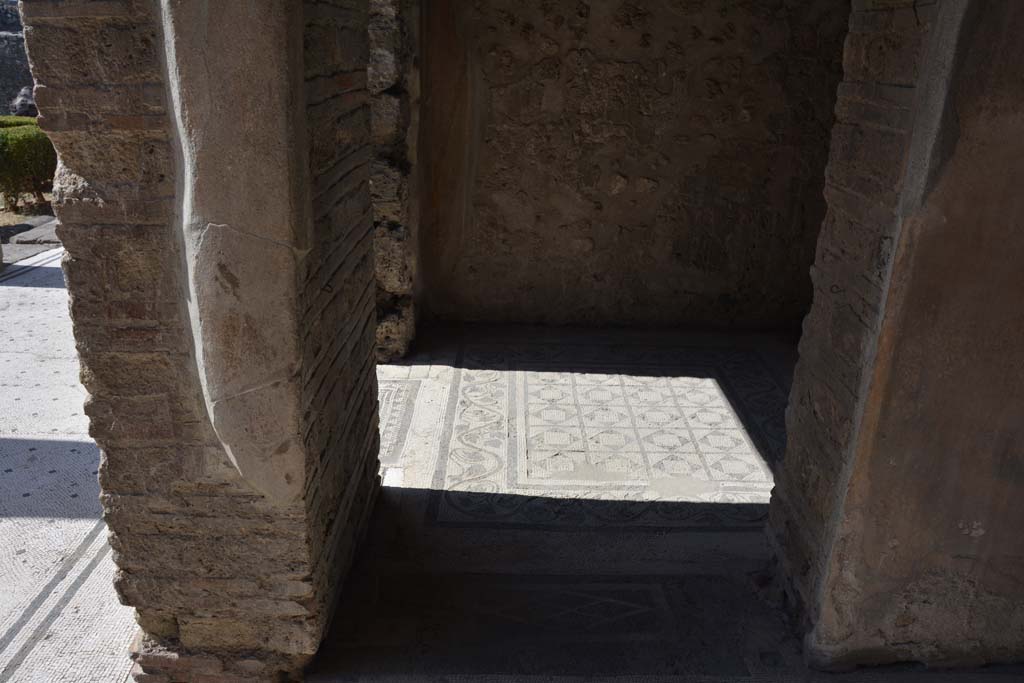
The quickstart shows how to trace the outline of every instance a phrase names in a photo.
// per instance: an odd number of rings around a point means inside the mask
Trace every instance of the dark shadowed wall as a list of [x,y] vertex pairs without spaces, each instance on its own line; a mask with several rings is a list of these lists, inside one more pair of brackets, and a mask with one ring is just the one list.
[[849,0],[663,0],[644,2],[546,0],[541,2],[440,0],[425,4],[423,121],[421,136],[423,278],[429,313],[445,319],[583,323],[683,324],[752,327],[798,323],[810,303],[809,269],[824,210],[822,190],[842,44],[849,15]]
[[844,478],[825,573],[817,597],[821,607],[806,645],[813,658],[828,662],[913,660],[942,665],[1021,660],[1024,656],[1024,440],[1024,308],[1020,304],[1024,288],[1024,198],[1019,187],[1024,168],[1024,83],[1019,65],[1024,61],[1024,5],[1016,0],[941,2],[919,80],[913,132],[900,199],[902,216],[878,338],[876,357]]

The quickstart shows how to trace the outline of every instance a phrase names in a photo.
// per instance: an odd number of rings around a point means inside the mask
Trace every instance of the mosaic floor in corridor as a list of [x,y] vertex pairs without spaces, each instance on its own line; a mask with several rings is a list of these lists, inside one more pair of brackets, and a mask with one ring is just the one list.
[[[794,360],[793,344],[776,338],[654,334],[634,331],[469,328],[421,333],[417,352],[403,364],[380,366],[383,489],[353,569],[346,577],[339,615],[306,679],[312,683],[584,683],[831,683],[836,679],[808,670],[772,582],[765,524],[774,466],[782,456],[788,379]],[[1010,683],[1016,671],[938,673],[896,668],[843,676],[850,683]]]
[[[780,458],[784,443],[784,411],[787,394],[786,362],[783,351],[766,357],[764,346],[702,343],[663,345],[559,333],[560,337],[536,340],[464,337],[398,365],[380,366],[382,461],[385,484],[439,492],[431,510],[437,523],[553,525],[707,526],[760,523],[773,483],[769,464]],[[683,507],[656,504],[681,501],[708,504]],[[588,501],[567,514],[566,500]]]

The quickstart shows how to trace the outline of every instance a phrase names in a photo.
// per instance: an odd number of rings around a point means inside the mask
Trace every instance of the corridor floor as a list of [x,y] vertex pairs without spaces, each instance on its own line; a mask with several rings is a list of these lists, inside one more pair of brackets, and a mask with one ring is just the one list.
[[927,672],[909,666],[833,677],[807,671],[771,584],[765,526],[774,465],[785,447],[784,414],[795,351],[792,341],[766,336],[669,335],[639,332],[554,331],[549,329],[464,327],[423,332],[413,355],[403,363],[380,366],[382,490],[373,521],[346,586],[335,624],[309,674],[310,681],[630,681],[688,683],[801,683],[822,681],[1002,683],[1020,679],[1021,671]]

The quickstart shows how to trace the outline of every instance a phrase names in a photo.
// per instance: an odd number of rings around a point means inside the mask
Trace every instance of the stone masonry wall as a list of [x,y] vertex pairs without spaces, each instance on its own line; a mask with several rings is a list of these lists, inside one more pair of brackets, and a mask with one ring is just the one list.
[[446,319],[591,324],[685,324],[721,327],[795,326],[808,309],[811,287],[807,273],[824,212],[822,184],[849,0],[652,2],[553,0],[525,3],[514,0],[440,1],[426,4],[421,161],[424,171],[421,269],[430,313]]
[[829,163],[825,175],[825,194],[828,206],[812,271],[815,299],[805,322],[787,415],[788,448],[772,499],[770,529],[780,566],[798,611],[814,614],[818,587],[835,524],[834,515],[844,493],[844,476],[874,358],[900,219],[898,209],[913,122],[913,106],[924,47],[937,11],[937,3],[918,0],[854,0],[844,52],[844,79],[839,87]]
[[415,334],[415,304],[418,263],[418,209],[416,199],[417,185],[414,170],[416,159],[419,85],[418,66],[419,0],[372,0],[370,4],[368,84],[371,106],[371,125],[374,150],[371,179],[374,214],[374,242],[377,286],[376,299],[377,316],[376,353],[379,361],[388,361],[405,355]]
[[165,72],[159,3],[136,0],[33,0],[22,5],[42,125],[53,141],[60,159],[54,201],[67,254],[64,265],[92,435],[103,451],[100,473],[103,508],[118,569],[116,587],[123,602],[134,606],[142,631],[135,645],[136,679],[153,683],[278,680],[297,673],[318,647],[375,486],[376,404],[372,357],[372,267],[367,170],[364,57],[365,14],[356,3],[307,2],[306,59],[312,65],[306,81],[312,186],[295,187],[297,201],[310,202],[316,221],[299,288],[304,335],[300,377],[305,411],[301,441],[306,453],[304,495],[289,505],[269,500],[239,475],[212,429],[200,387],[185,295],[187,288],[180,221],[177,214],[175,145]]

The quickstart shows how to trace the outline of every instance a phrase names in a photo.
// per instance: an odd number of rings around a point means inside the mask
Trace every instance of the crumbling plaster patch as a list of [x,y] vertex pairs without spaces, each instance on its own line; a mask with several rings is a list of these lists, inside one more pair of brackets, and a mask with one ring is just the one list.
[[847,0],[819,0],[796,4],[774,0],[754,3],[603,2],[490,0],[478,3],[432,2],[425,8],[423,129],[421,149],[423,222],[421,232],[424,297],[432,315],[446,319],[552,323],[698,325],[716,327],[782,327],[799,323],[812,292],[807,274],[824,211],[821,193],[848,4]]

